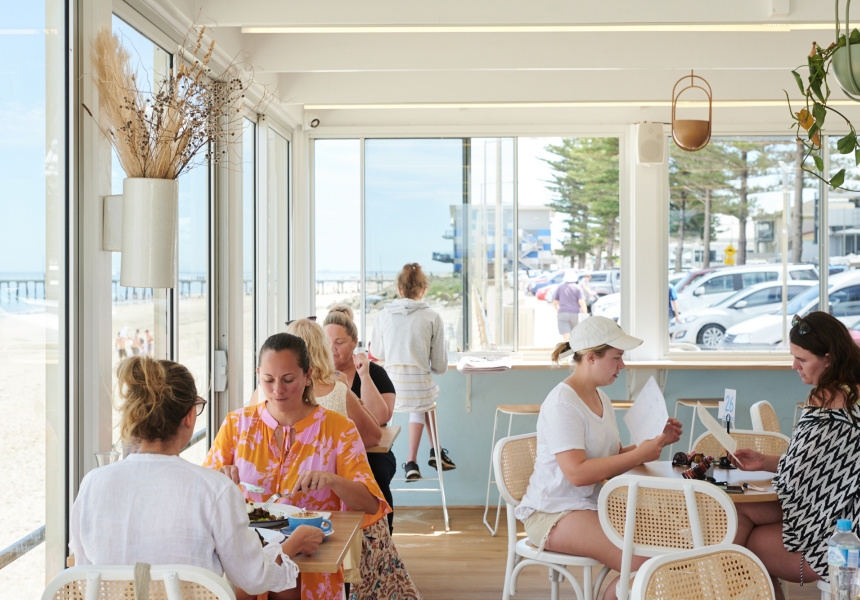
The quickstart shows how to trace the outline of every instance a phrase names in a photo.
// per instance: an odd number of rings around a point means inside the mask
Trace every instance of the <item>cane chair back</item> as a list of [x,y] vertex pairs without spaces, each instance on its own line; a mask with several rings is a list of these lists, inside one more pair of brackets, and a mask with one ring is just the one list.
[[[790,439],[781,433],[745,430],[731,431],[731,437],[735,439],[739,448],[753,449],[763,454],[780,456],[787,450]],[[726,455],[726,451],[711,433],[704,433],[694,442],[693,451],[708,456],[718,457]]]
[[[559,598],[559,577],[569,580],[578,600],[594,600],[594,590],[598,590],[609,569],[590,558],[539,550],[527,538],[517,541],[517,520],[513,512],[526,493],[537,455],[537,433],[501,438],[494,447],[493,456],[494,477],[501,496],[505,500],[508,537],[508,551],[502,600],[509,600],[511,595],[516,593],[516,582],[520,571],[526,566],[535,565],[548,568],[552,587],[551,598]],[[577,579],[568,567],[582,568],[582,585]],[[592,567],[603,567],[597,576],[592,582]]]
[[618,591],[619,600],[628,599],[633,556],[655,556],[682,549],[689,549],[732,542],[737,530],[737,514],[733,503],[726,493],[708,482],[693,480],[631,476],[622,476],[611,479],[601,490],[598,502],[598,512],[601,525],[609,540],[622,550],[621,575]]
[[752,427],[754,431],[759,431],[781,433],[779,420],[773,407],[768,401],[763,400],[753,404],[750,408]]
[[[135,566],[80,565],[62,571],[49,583],[42,595],[42,600],[135,600]],[[206,569],[189,565],[153,565],[150,570],[148,600],[236,600],[235,594],[225,579]]]
[[635,600],[710,600],[716,598],[727,598],[753,600],[774,599],[774,589],[769,575],[758,557],[744,547],[728,544],[723,544],[668,554],[652,558],[645,562],[636,575],[630,597]]

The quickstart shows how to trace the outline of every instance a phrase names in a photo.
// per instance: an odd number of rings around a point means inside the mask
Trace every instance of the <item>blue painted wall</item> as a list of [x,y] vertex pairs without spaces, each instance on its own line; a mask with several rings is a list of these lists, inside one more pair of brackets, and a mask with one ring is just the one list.
[[[549,391],[568,375],[567,366],[558,368],[514,370],[500,373],[472,375],[471,412],[466,409],[466,375],[454,370],[436,378],[442,392],[437,402],[441,442],[457,465],[457,469],[445,473],[446,495],[449,506],[484,506],[491,453],[491,439],[496,404],[537,404],[543,401]],[[776,408],[783,434],[791,436],[795,404],[805,399],[810,387],[803,384],[794,371],[733,370],[671,370],[668,374],[664,391],[669,414],[673,415],[676,399],[694,397],[709,398],[723,397],[725,387],[736,389],[738,402],[737,415],[739,429],[751,429],[749,406],[760,400],[767,400]],[[404,428],[394,445],[399,477],[403,476],[401,465],[407,459],[408,429],[408,414],[395,413],[394,423]],[[403,506],[427,506],[440,505],[440,495],[436,493],[394,493],[395,504]],[[430,445],[425,432],[417,460],[424,477],[435,476],[436,471],[427,465]],[[684,423],[684,435],[675,450],[688,448],[692,409],[680,406],[678,418]],[[537,416],[514,417],[512,434],[527,433],[535,430]],[[626,399],[625,370],[615,383],[602,389],[613,399]],[[622,443],[629,444],[629,436],[623,421],[623,411],[616,411]],[[507,434],[508,417],[500,414],[498,438]],[[409,484],[393,482],[392,487],[424,487],[421,483]],[[695,436],[704,432],[703,426],[697,422]],[[661,458],[668,461],[671,457],[667,447]],[[494,488],[490,499],[494,503],[497,496]]]

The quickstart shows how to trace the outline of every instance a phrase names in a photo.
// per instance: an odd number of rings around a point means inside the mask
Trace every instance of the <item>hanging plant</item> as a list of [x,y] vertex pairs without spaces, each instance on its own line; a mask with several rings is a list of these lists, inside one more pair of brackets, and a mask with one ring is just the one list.
[[[814,42],[805,67],[809,71],[805,81],[799,72],[804,66],[799,67],[791,72],[805,100],[805,107],[795,113],[786,91],[786,96],[798,140],[802,142],[806,150],[802,169],[817,178],[826,182],[833,188],[842,188],[845,178],[845,168],[841,169],[828,179],[824,169],[822,135],[828,115],[832,113],[843,120],[849,132],[837,141],[837,151],[844,155],[853,154],[855,167],[860,163],[860,145],[855,128],[847,116],[829,104],[831,92],[828,79],[832,67],[834,76],[849,98],[860,101],[860,32],[855,28],[847,35],[847,14],[850,4],[848,0],[846,8],[846,33],[840,34],[840,24],[837,16],[836,23],[837,40],[825,48]],[[808,156],[813,158],[814,169],[806,167]],[[835,0],[837,12],[839,0]]]

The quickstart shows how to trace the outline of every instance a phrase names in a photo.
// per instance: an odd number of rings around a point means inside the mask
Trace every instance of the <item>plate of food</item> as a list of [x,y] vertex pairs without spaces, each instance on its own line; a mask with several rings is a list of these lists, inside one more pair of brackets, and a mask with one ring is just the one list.
[[[283,527],[288,524],[288,515],[299,510],[294,507],[289,507],[285,505],[273,504],[266,509],[262,508],[263,503],[249,502],[245,503],[249,519],[249,526],[261,528],[278,528]],[[284,510],[288,508],[296,509],[294,510]]]
[[[291,505],[275,503],[270,506],[266,510],[262,510],[263,502],[254,502],[249,500],[245,502],[249,518],[249,526],[254,527],[276,529],[284,527],[288,525],[288,519],[289,515],[301,512],[303,509]],[[331,514],[330,512],[320,512],[324,519],[329,519]]]

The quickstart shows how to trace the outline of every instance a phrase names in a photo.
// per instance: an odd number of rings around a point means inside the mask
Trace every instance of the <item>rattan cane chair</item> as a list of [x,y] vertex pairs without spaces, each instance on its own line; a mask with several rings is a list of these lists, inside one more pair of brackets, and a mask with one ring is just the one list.
[[[136,598],[135,591],[135,566],[80,565],[64,570],[54,577],[43,592],[42,600],[127,600]],[[236,600],[235,594],[225,579],[206,569],[188,565],[152,565],[149,574],[149,594],[145,597],[151,600]]]
[[[552,588],[550,597],[558,599],[560,577],[567,578],[579,600],[593,600],[609,569],[590,558],[539,550],[529,542],[528,537],[517,542],[517,522],[513,511],[520,503],[527,489],[536,458],[537,438],[536,433],[501,438],[495,445],[493,455],[494,474],[497,487],[506,504],[508,539],[508,549],[503,592],[503,600],[509,600],[510,596],[516,593],[516,581],[520,571],[527,566],[536,565],[548,568]],[[583,569],[583,582],[581,586],[568,567],[578,567]],[[603,567],[597,576],[592,585],[592,567]]]
[[[753,449],[763,454],[780,456],[787,450],[790,439],[781,433],[746,430],[731,431],[731,437],[735,439],[739,448]],[[726,455],[726,451],[711,433],[705,433],[694,442],[693,451],[708,456],[718,457]]]
[[650,559],[644,563],[636,575],[631,593],[632,600],[702,600],[720,598],[759,600],[775,598],[772,582],[763,564],[753,553],[743,547],[731,544],[722,544],[668,554]]
[[765,400],[754,403],[750,408],[750,412],[753,431],[760,431],[780,433],[781,431],[778,418],[775,411],[770,403]]
[[628,600],[633,555],[652,557],[676,551],[728,543],[733,540],[737,530],[737,515],[733,502],[725,492],[705,481],[637,476],[618,476],[606,483],[601,490],[598,502],[598,515],[604,532],[612,543],[622,549],[621,574],[617,591],[618,600]]

